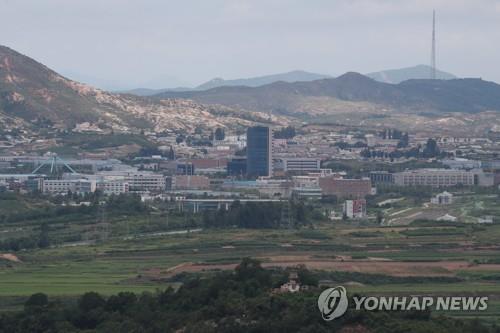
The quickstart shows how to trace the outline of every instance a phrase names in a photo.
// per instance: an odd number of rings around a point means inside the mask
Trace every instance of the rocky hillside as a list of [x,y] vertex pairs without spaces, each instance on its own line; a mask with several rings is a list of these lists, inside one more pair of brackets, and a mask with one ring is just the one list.
[[[30,127],[39,122],[51,122],[58,128],[69,129],[80,123],[87,122],[120,131],[131,131],[143,129],[153,129],[160,132],[169,129],[184,129],[189,131],[199,126],[204,127],[248,125],[255,121],[267,120],[266,114],[242,112],[226,106],[211,106],[192,101],[174,98],[150,99],[124,94],[113,94],[68,79],[32,59],[4,46],[0,46],[0,123],[16,126]],[[286,122],[285,118],[275,120]]]

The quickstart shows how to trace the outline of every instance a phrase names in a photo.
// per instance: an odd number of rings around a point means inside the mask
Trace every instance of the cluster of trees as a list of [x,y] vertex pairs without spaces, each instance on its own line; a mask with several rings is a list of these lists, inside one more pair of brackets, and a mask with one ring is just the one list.
[[213,136],[211,136],[213,135],[200,137],[201,136],[189,136],[191,135],[186,136],[185,134],[179,134],[176,138],[176,143],[179,144],[185,141],[187,145],[194,146],[212,146],[212,142]]
[[225,130],[223,128],[219,128],[219,126],[215,131],[214,135],[215,139],[216,140],[221,141],[225,139]]
[[286,127],[282,128],[273,131],[273,134],[274,138],[279,139],[291,139],[295,137],[296,135],[296,131],[295,127],[291,126]]
[[[411,149],[405,150],[397,150],[390,152],[381,151],[366,149],[361,152],[361,156],[367,158],[389,158],[393,159],[402,158],[426,158],[445,157],[449,157],[453,155],[451,154],[441,152],[437,144],[436,140],[429,138],[423,150],[421,146],[415,147]],[[407,146],[408,144],[404,146],[400,145],[402,141],[397,146],[401,148]]]
[[[392,185],[384,185],[386,186],[380,185],[382,186],[377,187],[377,193],[380,195],[388,194],[386,195],[392,195],[395,197],[400,197],[402,196],[423,199],[421,200],[426,200],[433,196],[435,190],[429,186],[414,186],[404,187]],[[368,199],[373,198],[375,202],[376,197],[368,197]]]
[[149,158],[150,156],[157,155],[165,157],[171,160],[175,160],[175,153],[173,147],[171,146],[168,152],[161,151],[158,147],[154,146],[150,146],[146,147],[143,147],[136,153],[131,154],[128,156],[130,159],[135,158],[135,161],[141,161],[148,160],[147,158],[145,159],[141,159],[141,157],[147,157]]
[[80,206],[76,207],[66,206],[59,206],[55,207],[49,206],[43,206],[41,207],[28,208],[21,210],[12,212],[0,211],[0,223],[7,223],[23,221],[37,221],[58,218],[64,216],[72,216],[73,219],[77,219],[94,213],[95,211],[94,206]]
[[0,250],[5,251],[18,251],[22,249],[26,249],[45,248],[50,247],[51,243],[49,236],[49,228],[48,224],[44,223],[40,227],[40,231],[37,237],[26,237],[5,239],[0,241]]
[[408,150],[397,150],[390,152],[383,151],[377,150],[366,149],[361,152],[360,155],[365,158],[382,158],[389,159],[408,158],[417,158],[422,156],[420,147],[416,147]]
[[351,148],[362,148],[367,147],[367,144],[361,141],[357,141],[356,143],[352,144],[342,141],[338,142],[337,142],[333,145],[343,150],[345,150]]
[[[32,205],[35,207],[29,207],[12,212],[0,210],[0,222],[8,223],[13,222],[37,220],[36,221],[59,218],[65,216],[70,217],[75,220],[95,215],[100,204],[104,204],[107,211],[123,214],[140,214],[146,212],[148,208],[146,204],[142,202],[139,195],[131,194],[110,195],[105,202],[101,202],[101,196],[99,192],[83,196],[77,195],[70,193],[66,196],[57,196],[49,199],[58,206],[46,205]],[[90,205],[70,206],[61,204],[70,200],[74,200],[78,202],[86,201],[90,202]],[[0,194],[0,200],[4,197],[11,197],[15,194],[8,193]],[[45,198],[41,195],[39,199]]]
[[[50,197],[50,201],[59,205],[52,205],[45,201],[45,195],[36,195],[24,196],[13,193],[0,193],[0,200],[6,201],[15,200],[19,201],[15,210],[6,205],[0,209],[0,223],[16,223],[21,222],[37,226],[32,231],[20,237],[7,238],[0,240],[0,250],[7,251],[17,251],[25,249],[46,248],[53,244],[68,241],[78,241],[80,235],[71,236],[54,233],[55,227],[61,223],[85,223],[89,221],[94,222],[103,211],[111,217],[119,215],[130,215],[149,214],[149,207],[141,201],[140,196],[128,194],[112,195],[105,200],[99,193],[88,194],[85,198],[75,196],[80,200],[88,200],[90,205],[71,206],[60,204],[72,200],[72,195],[56,197]],[[53,226],[52,233],[49,223]]]
[[18,251],[22,249],[34,249],[38,247],[37,240],[31,237],[22,237],[18,238],[11,238],[4,240],[0,241],[0,249],[3,251]]
[[[491,333],[500,332],[498,328],[484,326],[478,321],[465,321],[442,317],[431,317],[430,311],[386,312],[372,312],[349,310],[341,318],[328,322],[323,320],[317,308],[317,298],[320,290],[314,289],[296,294],[274,294],[269,291],[287,279],[285,272],[275,274],[262,268],[259,262],[251,259],[245,259],[231,272],[220,272],[209,278],[192,278],[186,281],[178,291],[171,289],[138,295],[129,292],[125,292],[106,298],[94,292],[85,293],[74,303],[53,301],[43,294],[34,294],[26,301],[23,312],[5,312],[0,315],[0,332],[16,333],[21,332],[185,332],[193,333],[260,332],[288,333],[292,332],[315,333],[338,332],[375,332],[394,333],[398,332],[453,333]],[[298,273],[302,281],[313,278],[308,282],[315,283],[314,275],[306,270]]]
[[428,157],[426,158],[433,157],[439,157],[441,154],[440,150],[435,139],[429,138],[422,153],[422,157]]
[[137,154],[139,156],[143,156],[162,155],[162,152],[155,146],[151,146],[147,147],[142,147]]
[[306,206],[301,202],[293,202],[293,200],[287,208],[288,203],[276,202],[250,202],[243,204],[236,200],[231,205],[228,210],[222,209],[215,211],[210,211],[206,210],[203,212],[202,223],[205,227],[224,227],[235,226],[243,228],[277,228],[288,225],[291,221],[294,227],[306,224],[308,217],[312,211],[312,207]]
[[148,211],[148,206],[141,201],[141,197],[136,194],[121,194],[117,195],[110,195],[105,204],[106,204],[106,209],[111,212],[115,212],[123,214],[141,214]]

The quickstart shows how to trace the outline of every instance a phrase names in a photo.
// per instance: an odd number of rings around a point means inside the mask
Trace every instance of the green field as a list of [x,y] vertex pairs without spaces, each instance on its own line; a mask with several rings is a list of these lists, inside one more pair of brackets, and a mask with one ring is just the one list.
[[[50,247],[13,251],[4,249],[3,254],[16,255],[19,261],[7,256],[0,260],[0,311],[7,311],[21,307],[25,298],[38,291],[67,301],[91,290],[107,296],[121,291],[150,292],[178,286],[176,274],[187,273],[205,274],[222,269],[231,269],[245,257],[256,257],[268,268],[278,267],[282,268],[305,264],[309,269],[328,276],[335,283],[348,286],[350,292],[372,294],[489,295],[492,306],[488,312],[479,314],[482,319],[495,322],[500,316],[500,244],[500,224],[478,225],[468,223],[440,224],[425,222],[399,226],[379,226],[373,221],[360,222],[316,220],[311,224],[296,228],[280,229],[204,228],[198,216],[184,216],[171,211],[167,217],[161,205],[149,213],[108,212],[105,238],[95,211],[71,209],[54,213],[49,209],[45,217],[36,219],[36,213],[55,205],[49,201],[21,197],[13,198],[0,201],[0,207],[15,207],[15,212],[5,217],[0,233],[0,238],[5,242],[14,237],[38,237],[41,223],[49,224]],[[497,209],[491,196],[478,196],[482,209],[493,210]],[[474,203],[461,202],[465,212],[475,207]],[[34,217],[16,214],[33,210]],[[474,315],[450,313],[459,316]],[[171,234],[177,230],[186,232]]]

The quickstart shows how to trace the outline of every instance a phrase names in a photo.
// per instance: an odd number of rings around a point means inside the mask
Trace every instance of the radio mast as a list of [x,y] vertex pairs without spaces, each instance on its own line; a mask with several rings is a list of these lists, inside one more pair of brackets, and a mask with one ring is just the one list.
[[432,37],[431,56],[431,61],[430,68],[431,66],[430,78],[432,79],[436,79],[436,47],[435,42],[436,44],[435,35],[435,10],[433,10],[432,32]]

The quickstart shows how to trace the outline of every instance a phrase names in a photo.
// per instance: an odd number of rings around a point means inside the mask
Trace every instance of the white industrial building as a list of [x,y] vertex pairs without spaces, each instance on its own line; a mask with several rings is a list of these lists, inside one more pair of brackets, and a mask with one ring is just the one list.
[[129,191],[129,183],[124,181],[116,180],[113,180],[109,181],[102,181],[97,183],[96,186],[97,190],[100,190],[103,194],[110,195],[112,194],[117,195],[130,192]]
[[64,194],[69,192],[81,194],[94,192],[96,187],[96,183],[92,181],[85,179],[71,180],[61,179],[56,180],[43,180],[42,185],[42,190],[44,193],[59,194]]
[[475,174],[477,173],[462,170],[446,169],[418,169],[414,170],[410,170],[394,173],[394,184],[401,186],[422,186],[443,187],[460,185],[471,186],[475,185]]

